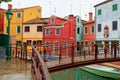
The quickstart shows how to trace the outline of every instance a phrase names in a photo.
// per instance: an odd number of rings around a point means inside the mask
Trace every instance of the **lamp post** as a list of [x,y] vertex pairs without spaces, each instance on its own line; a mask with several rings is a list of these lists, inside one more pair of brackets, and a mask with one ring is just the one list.
[[13,13],[12,12],[9,8],[6,12],[6,17],[8,21],[8,39],[7,52],[6,54],[7,56],[6,60],[11,60],[10,45],[10,21],[12,18]]

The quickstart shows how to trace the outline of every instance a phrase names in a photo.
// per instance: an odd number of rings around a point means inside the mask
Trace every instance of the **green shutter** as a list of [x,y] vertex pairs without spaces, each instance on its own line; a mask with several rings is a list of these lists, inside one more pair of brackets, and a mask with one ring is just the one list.
[[20,26],[17,26],[17,33],[20,33]]
[[98,15],[101,15],[102,14],[102,10],[100,8],[98,11]]
[[92,26],[92,33],[94,33],[94,26]]
[[115,5],[112,5],[112,10],[115,11],[117,10],[117,4],[113,4]]

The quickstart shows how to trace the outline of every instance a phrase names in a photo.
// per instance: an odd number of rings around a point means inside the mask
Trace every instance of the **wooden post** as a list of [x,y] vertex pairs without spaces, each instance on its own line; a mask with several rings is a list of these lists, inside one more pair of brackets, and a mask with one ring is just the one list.
[[60,65],[61,57],[61,52],[62,46],[60,44],[60,48],[59,59],[59,63]]
[[74,62],[74,46],[72,42],[71,51],[72,49],[71,60],[73,64]]
[[98,53],[98,46],[99,45],[95,44],[95,60],[97,60],[98,56],[97,57]]
[[116,58],[117,50],[117,46],[115,42],[114,47],[114,58]]
[[16,57],[15,55],[16,59],[18,55],[17,53],[18,51],[17,47],[17,43],[16,46]]

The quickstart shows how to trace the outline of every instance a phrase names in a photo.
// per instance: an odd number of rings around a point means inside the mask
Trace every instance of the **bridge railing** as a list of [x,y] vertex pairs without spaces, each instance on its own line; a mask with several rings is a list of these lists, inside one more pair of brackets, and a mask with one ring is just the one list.
[[93,60],[107,59],[114,58],[120,58],[120,50],[119,48],[120,44],[115,41],[112,42],[108,41],[110,42],[103,41],[102,43],[99,41],[78,41],[76,42],[73,41],[69,42],[61,42],[49,43],[49,45],[43,44],[40,46],[36,46],[37,51],[38,49],[39,54],[41,54],[43,59],[46,63],[48,67],[52,67],[54,66],[66,64],[78,62]]
[[32,58],[31,56],[32,62],[32,69],[33,79],[36,80],[52,80],[47,67],[42,58],[42,57],[37,50],[37,48],[33,46],[32,47]]
[[26,46],[23,47],[22,45],[12,44],[11,45],[10,49],[11,47],[10,51],[11,49],[11,57],[20,58],[18,59],[25,60],[26,62],[27,58],[27,49],[25,48]]

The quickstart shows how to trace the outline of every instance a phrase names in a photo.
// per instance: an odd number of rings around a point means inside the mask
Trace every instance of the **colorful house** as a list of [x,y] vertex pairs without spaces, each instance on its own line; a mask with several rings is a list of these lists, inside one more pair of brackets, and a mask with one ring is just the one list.
[[90,45],[93,44],[94,40],[95,42],[95,21],[93,19],[93,13],[91,12],[89,12],[89,21],[84,22],[83,25],[83,41],[84,41],[86,45]]
[[[79,16],[75,17],[73,15],[69,15],[67,18],[67,19],[62,18],[55,16],[51,16],[49,19],[48,25],[44,27],[44,37],[45,49],[49,50],[54,53],[57,52],[59,53],[58,48],[63,47],[61,48],[66,48],[71,46],[72,45],[68,43],[72,42],[76,42],[77,40],[81,40],[82,38],[82,34],[81,30],[82,32],[82,27],[81,20]],[[71,50],[68,49],[67,51],[65,50],[62,51],[63,55],[65,53],[68,53],[66,52]],[[60,44],[61,43],[63,44]]]
[[[100,3],[96,5],[95,4],[95,8],[96,22],[95,20],[96,24],[95,23],[96,27],[96,37],[95,37],[97,41],[101,41],[102,40],[107,41],[104,43],[113,43],[110,41],[120,40],[120,3],[119,3],[120,1],[118,0],[107,0],[105,1]],[[103,43],[102,41],[101,43]]]
[[[38,17],[39,18],[41,18],[42,14],[42,10],[40,6],[35,6],[31,7],[18,9],[12,9],[13,15],[11,22],[10,29],[10,35],[12,36],[16,36],[16,43],[18,43],[18,44],[24,41],[22,41],[23,39],[22,40],[23,36],[23,32],[22,31],[23,27],[23,23],[27,21],[31,20]],[[4,33],[7,34],[7,26],[8,24],[6,18],[3,19],[5,19],[4,22]],[[6,17],[5,15],[4,17]]]
[[89,52],[93,52],[94,50],[95,36],[95,21],[93,19],[93,13],[91,12],[89,12],[89,20],[85,22],[83,22],[83,41],[84,49],[88,50]]
[[43,18],[36,18],[31,20],[30,20],[24,23],[23,24],[23,43],[24,43],[31,46],[32,44],[36,45],[38,45],[36,44],[41,45],[43,41],[43,27],[49,22],[45,22]]
[[4,16],[5,10],[1,8],[0,9],[0,34],[3,34],[4,32]]

